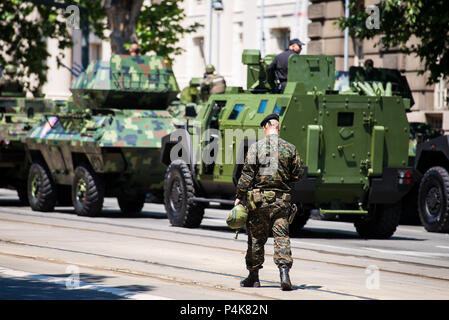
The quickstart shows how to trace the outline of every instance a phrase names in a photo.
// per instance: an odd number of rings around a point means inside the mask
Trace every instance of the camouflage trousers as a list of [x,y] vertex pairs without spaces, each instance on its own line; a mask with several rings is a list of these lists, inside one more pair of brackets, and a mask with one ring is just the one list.
[[260,207],[254,210],[249,212],[246,225],[248,236],[248,247],[245,259],[247,268],[250,271],[261,269],[264,261],[264,246],[272,230],[274,241],[274,262],[279,267],[284,265],[291,268],[293,261],[291,254],[288,217],[289,211],[289,203],[285,202],[281,199],[277,199],[273,202],[269,203],[264,199]]

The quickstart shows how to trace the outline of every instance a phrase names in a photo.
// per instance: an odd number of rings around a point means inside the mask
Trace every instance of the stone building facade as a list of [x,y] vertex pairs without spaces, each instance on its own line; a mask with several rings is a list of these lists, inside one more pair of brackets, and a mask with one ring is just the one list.
[[[183,24],[188,25],[198,22],[204,26],[181,39],[180,44],[185,50],[182,55],[175,57],[174,71],[181,87],[186,86],[192,77],[202,77],[206,63],[212,63],[225,78],[228,85],[245,87],[246,67],[241,64],[241,54],[244,49],[258,49],[266,53],[279,53],[285,49],[289,38],[297,37],[306,43],[302,54],[326,54],[335,56],[337,70],[343,70],[344,60],[344,32],[335,24],[338,18],[344,16],[344,0],[223,0],[223,11],[210,10],[212,0],[183,0],[182,5],[187,16]],[[417,75],[422,66],[418,58],[392,50],[387,52],[379,46],[374,46],[379,39],[362,42],[349,38],[349,65],[362,65],[366,59],[373,59],[375,66],[398,69],[406,76],[413,93],[415,104],[408,115],[409,121],[426,122],[437,128],[443,128],[445,132],[449,132],[449,114],[446,100],[448,83],[441,83],[431,86],[426,86],[426,75]],[[56,67],[56,52],[48,61],[50,68],[48,77],[49,81],[42,90],[51,98],[65,98],[70,95],[69,88],[72,77],[66,69]],[[89,43],[90,59],[109,59],[111,53],[109,43],[91,36]],[[80,50],[81,36],[75,32],[73,38],[75,45],[72,50],[68,50],[64,63],[70,66],[75,62],[81,63]],[[48,42],[50,51],[57,50],[51,38]],[[380,0],[365,0],[365,6],[373,5]]]
[[[406,76],[414,98],[415,104],[408,116],[409,122],[427,122],[436,128],[442,128],[445,132],[449,132],[449,118],[448,105],[446,100],[448,84],[443,82],[430,86],[426,85],[427,76],[417,74],[423,67],[418,57],[404,54],[394,50],[385,51],[379,44],[379,38],[371,40],[359,41],[349,38],[349,65],[362,65],[366,59],[373,59],[374,66],[401,70],[402,74]],[[311,0],[308,9],[308,17],[310,21],[308,28],[308,35],[310,39],[308,50],[308,54],[323,54],[334,55],[336,59],[336,70],[343,70],[344,62],[344,34],[335,23],[339,17],[344,17],[344,1],[338,0],[325,1],[321,0]],[[365,0],[365,7],[376,4],[380,0]]]

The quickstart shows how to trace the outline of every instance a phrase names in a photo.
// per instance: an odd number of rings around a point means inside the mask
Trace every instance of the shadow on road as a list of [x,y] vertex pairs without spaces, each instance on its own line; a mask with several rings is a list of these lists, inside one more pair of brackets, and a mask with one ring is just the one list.
[[[363,240],[356,231],[351,231],[332,229],[334,230],[323,228],[305,227],[292,237],[291,238],[316,239],[350,239]],[[385,240],[400,240],[419,241],[423,241],[426,239],[420,239],[412,237],[405,237],[397,236],[393,235],[390,239],[383,239]]]
[[[65,280],[72,276],[69,274],[48,274],[46,275],[33,275],[22,278],[16,278],[0,276],[0,300],[118,300],[127,299],[119,294],[115,294],[108,292],[103,292],[102,290],[80,289],[73,289],[67,288]],[[88,285],[107,287],[102,285],[101,282],[110,277],[84,273],[80,273],[79,280],[81,285]],[[135,285],[126,285],[122,286],[114,286],[113,289],[120,293],[126,292],[131,293],[147,292],[153,289],[151,286]],[[50,281],[40,280],[36,277],[43,279],[59,279],[63,282],[55,283],[51,283]]]
[[0,202],[0,207],[29,207],[28,205],[24,204],[17,198],[17,200],[15,199],[1,199]]

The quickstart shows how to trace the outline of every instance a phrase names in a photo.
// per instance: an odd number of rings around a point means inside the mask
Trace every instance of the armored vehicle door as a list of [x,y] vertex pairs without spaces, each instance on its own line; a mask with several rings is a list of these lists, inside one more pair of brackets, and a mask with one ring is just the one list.
[[336,95],[326,95],[317,97],[319,113],[318,123],[323,129],[320,134],[318,170],[321,170],[322,180],[327,184],[367,184],[368,176],[378,175],[382,174],[384,142],[384,127],[375,125],[375,99],[363,97],[348,97]]
[[244,99],[239,99],[238,97],[229,100],[226,108],[222,115],[220,127],[221,140],[220,149],[220,162],[215,165],[214,172],[214,181],[226,182],[228,183],[232,182],[232,178],[240,144],[245,135],[243,129],[243,124],[247,114],[250,109],[249,102]]
[[215,162],[219,153],[218,147],[220,143],[219,123],[220,117],[226,104],[226,101],[220,101],[212,100],[207,112],[205,114],[201,126],[201,138],[200,143],[201,147],[196,157],[199,161],[201,163],[199,171],[199,175],[212,175],[213,173]]

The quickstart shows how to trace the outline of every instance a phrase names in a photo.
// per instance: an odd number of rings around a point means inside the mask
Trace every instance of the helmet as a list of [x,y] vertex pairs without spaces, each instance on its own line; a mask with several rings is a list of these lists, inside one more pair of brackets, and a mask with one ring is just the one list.
[[226,222],[231,229],[238,229],[245,225],[247,219],[248,213],[247,215],[247,210],[243,205],[239,204],[232,209],[226,221]]
[[209,64],[208,64],[205,69],[207,74],[211,74],[215,71],[215,67],[213,65]]
[[7,64],[5,67],[5,73],[8,74],[15,74],[16,72],[16,68],[15,66],[11,64]]

